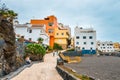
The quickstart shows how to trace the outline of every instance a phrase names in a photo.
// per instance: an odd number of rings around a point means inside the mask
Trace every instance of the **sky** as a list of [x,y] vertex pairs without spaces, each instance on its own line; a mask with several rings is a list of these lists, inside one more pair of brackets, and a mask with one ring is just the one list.
[[81,27],[86,28],[92,27],[97,33],[97,40],[106,41],[120,42],[120,0],[1,0],[1,3],[5,3],[8,8],[14,10],[17,14],[18,12],[18,19],[19,23],[23,23],[30,22],[30,19],[42,19],[50,15],[54,15],[56,16],[59,23],[63,23],[65,25],[69,25],[71,29],[72,35],[73,37],[74,35],[74,28],[77,26]]

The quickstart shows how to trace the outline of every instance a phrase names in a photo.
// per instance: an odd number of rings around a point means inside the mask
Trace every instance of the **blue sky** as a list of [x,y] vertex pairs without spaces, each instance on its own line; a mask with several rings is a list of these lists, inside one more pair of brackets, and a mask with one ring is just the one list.
[[38,19],[42,19],[47,16],[55,14],[54,15],[57,17],[59,23],[60,22],[64,24],[70,26],[72,31],[72,35],[74,35],[74,29],[77,25],[80,26],[85,26],[85,28],[89,26],[92,26],[97,32],[97,40],[108,41],[120,42],[120,0],[2,0],[1,2],[6,4],[6,5],[8,8],[13,10],[18,13],[18,19],[20,23],[23,23],[30,22],[30,19],[34,19],[32,18]]

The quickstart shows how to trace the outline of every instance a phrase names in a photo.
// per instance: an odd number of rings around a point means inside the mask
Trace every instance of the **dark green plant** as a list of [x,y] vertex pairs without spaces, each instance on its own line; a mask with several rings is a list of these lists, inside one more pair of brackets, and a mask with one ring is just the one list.
[[47,46],[47,49],[48,51],[52,51],[53,49],[51,46]]
[[7,9],[5,4],[2,4],[2,7],[0,7],[0,15],[5,19],[6,19],[11,22],[14,20],[12,19],[16,19],[18,14],[13,11],[14,10],[9,10],[8,7]]
[[58,45],[60,44],[54,43],[54,45],[53,49],[56,50],[63,50],[62,47],[63,46]]
[[76,51],[73,49],[68,49],[70,50],[66,50],[69,51]]
[[30,43],[32,44],[28,44],[25,51],[27,53],[36,55],[40,55],[44,56],[46,52],[46,49],[41,45],[34,43]]
[[41,45],[44,39],[40,37],[39,39],[38,37],[38,43],[41,43]]

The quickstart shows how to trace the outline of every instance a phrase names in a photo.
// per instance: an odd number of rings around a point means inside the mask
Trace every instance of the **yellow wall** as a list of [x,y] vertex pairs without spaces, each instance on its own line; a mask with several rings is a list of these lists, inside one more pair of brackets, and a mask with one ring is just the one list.
[[62,44],[67,44],[67,40],[65,38],[61,39],[57,39],[56,37],[55,42],[55,43]]
[[[55,38],[68,38],[70,36],[67,35],[68,31],[67,29],[62,29],[62,30],[58,28],[55,28]],[[63,34],[63,35],[62,36],[62,34]]]
[[113,45],[115,49],[115,50],[120,49],[120,44],[117,42],[113,44]]
[[58,43],[60,45],[66,45],[67,46],[68,42],[67,44],[67,40],[69,37],[68,33],[67,35],[68,30],[67,29],[63,29],[55,28],[55,43]]

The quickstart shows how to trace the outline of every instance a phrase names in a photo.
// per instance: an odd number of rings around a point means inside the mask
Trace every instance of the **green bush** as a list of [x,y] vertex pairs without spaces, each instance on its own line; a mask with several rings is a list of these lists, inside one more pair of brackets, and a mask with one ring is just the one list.
[[63,46],[58,45],[60,44],[54,43],[54,45],[53,49],[56,50],[63,50],[62,47]]
[[52,51],[54,49],[50,46],[47,47],[48,51]]
[[39,39],[38,37],[38,43],[42,44],[44,39],[40,37]]
[[29,56],[29,54],[42,56],[43,57],[45,55],[46,51],[46,49],[42,46],[40,44],[32,43],[30,45],[29,43],[26,47],[25,51]]
[[69,51],[74,51],[74,49],[68,49],[70,50],[66,50]]

